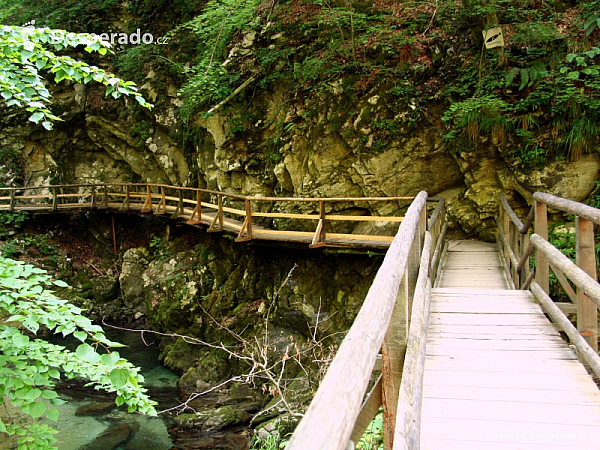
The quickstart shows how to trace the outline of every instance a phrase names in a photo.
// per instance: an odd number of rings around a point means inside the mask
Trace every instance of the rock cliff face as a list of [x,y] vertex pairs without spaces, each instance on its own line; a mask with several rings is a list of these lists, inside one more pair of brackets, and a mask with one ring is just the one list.
[[[57,124],[55,131],[49,133],[30,125],[16,124],[5,127],[0,134],[2,148],[20,154],[24,167],[24,182],[28,185],[39,185],[53,182],[88,183],[140,181],[190,185],[254,196],[354,197],[367,196],[412,196],[421,190],[448,199],[449,222],[455,230],[490,239],[497,193],[501,191],[524,208],[537,189],[580,201],[588,197],[596,185],[600,165],[598,154],[587,155],[574,162],[556,161],[542,169],[525,171],[520,167],[508,165],[499,148],[491,142],[482,141],[477,150],[458,152],[451,150],[442,137],[444,130],[439,120],[425,117],[415,122],[409,106],[392,101],[383,88],[375,88],[348,112],[342,80],[332,83],[330,91],[322,93],[319,102],[306,103],[282,84],[256,94],[251,103],[251,113],[245,113],[247,106],[233,103],[208,117],[199,117],[184,131],[194,137],[181,146],[175,142],[181,127],[176,118],[177,107],[182,106],[175,97],[175,88],[171,86],[159,94],[152,90],[153,75],[146,86],[156,98],[157,106],[152,118],[133,118],[127,104],[112,104],[100,99],[97,92],[76,84],[56,92],[56,108],[66,122]],[[393,206],[361,205],[359,209],[381,216],[394,212]],[[347,204],[333,207],[351,212]]]

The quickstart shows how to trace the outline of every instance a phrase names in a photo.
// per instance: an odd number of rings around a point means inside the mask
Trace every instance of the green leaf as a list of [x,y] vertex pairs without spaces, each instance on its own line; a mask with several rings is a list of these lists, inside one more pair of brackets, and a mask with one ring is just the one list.
[[116,405],[119,406],[123,405],[124,403],[124,398],[121,396],[117,396],[115,400]]
[[127,384],[129,377],[129,371],[122,369],[114,369],[110,372],[109,376],[112,383],[117,389],[121,388]]
[[102,355],[101,358],[102,362],[108,366],[111,366],[115,364],[120,358],[120,356],[118,352],[113,352],[111,353]]
[[43,121],[42,124],[45,129],[49,131],[51,131],[53,128],[52,123],[49,121]]
[[56,422],[57,421],[59,417],[59,413],[58,409],[54,408],[49,408],[45,413],[46,417],[51,420]]
[[30,116],[29,119],[31,121],[37,124],[43,119],[44,115],[44,113],[38,111]]
[[87,339],[88,335],[86,332],[82,331],[75,331],[73,334],[77,339],[83,342]]
[[31,403],[22,408],[22,410],[30,415],[35,419],[39,417],[44,413],[46,409],[46,405],[45,403],[40,401],[36,401],[36,402]]

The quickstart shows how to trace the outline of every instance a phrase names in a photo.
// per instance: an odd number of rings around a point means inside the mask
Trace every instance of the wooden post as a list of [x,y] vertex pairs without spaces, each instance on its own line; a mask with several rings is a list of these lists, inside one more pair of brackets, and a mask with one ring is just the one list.
[[117,257],[118,256],[117,249],[116,237],[115,224],[115,218],[113,213],[112,215],[112,232],[113,240],[114,252],[114,256]]
[[52,211],[56,211],[57,209],[57,195],[56,188],[52,188]]
[[[519,237],[520,233],[515,224],[510,220],[509,225],[510,233],[509,242],[514,254],[516,255],[518,260],[520,260],[521,254],[519,250]],[[515,286],[520,287],[520,280],[518,271],[516,266],[512,265],[512,276]]]
[[[549,263],[547,258],[541,251],[536,251],[535,272],[536,270],[535,279],[539,286],[549,295]],[[547,205],[537,200],[535,202],[535,233],[547,240],[548,238],[547,211]]]
[[125,200],[126,208],[129,212],[130,208],[130,187],[129,185],[130,184],[126,185],[126,198]]
[[326,242],[326,224],[325,220],[326,218],[325,209],[325,205],[323,201],[319,201],[319,215],[320,219],[322,222],[322,226],[320,232],[320,241],[324,246]]
[[95,185],[92,185],[91,188],[90,208],[91,209],[93,209],[95,205]]
[[223,200],[223,196],[219,194],[218,199],[218,212],[217,217],[218,215],[219,226],[221,231],[223,230],[224,222]]
[[[521,242],[520,246],[521,250],[521,254],[518,259],[520,259],[523,253],[526,252],[529,246],[529,234],[525,233],[526,234],[521,234],[520,238]],[[525,261],[521,273],[520,280],[526,280],[530,272],[530,267],[529,256]]]
[[183,215],[184,208],[183,199],[183,191],[180,187],[178,190],[179,197],[178,206],[176,214],[176,216],[181,215]]
[[199,224],[201,221],[202,214],[201,213],[201,206],[202,208],[201,201],[201,193],[198,189],[196,192],[196,196],[197,218]]
[[[505,236],[507,241],[510,245],[511,241],[510,230],[510,219],[501,202],[500,207],[500,219]],[[504,253],[505,259],[506,267],[510,269],[511,267],[511,261],[509,255],[508,249],[505,249]],[[508,276],[511,276],[512,271],[509,271]]]
[[[576,255],[576,264],[591,277],[597,281],[594,234],[594,223],[576,216],[576,242],[577,246]],[[577,328],[583,337],[596,353],[598,350],[598,316],[596,304],[586,296],[582,289],[577,287]]]
[[105,185],[103,185],[103,206],[104,208],[108,208],[108,193],[107,186]]
[[15,205],[15,198],[14,189],[11,189],[10,192],[10,200],[9,211],[13,212]]
[[245,198],[245,207],[247,224],[246,229],[247,236],[251,241],[252,237],[252,218],[251,203],[249,198]]
[[409,285],[407,275],[409,271],[405,271],[398,292],[396,301],[382,348],[382,395],[383,417],[383,435],[384,449],[389,450],[393,449],[393,442],[395,431],[398,398],[404,362],[409,324]]

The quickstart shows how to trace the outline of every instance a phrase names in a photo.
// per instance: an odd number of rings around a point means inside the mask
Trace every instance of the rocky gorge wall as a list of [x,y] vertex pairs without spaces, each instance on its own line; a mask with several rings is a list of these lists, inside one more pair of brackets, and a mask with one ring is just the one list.
[[[539,190],[579,201],[586,199],[596,187],[599,176],[600,159],[596,153],[588,154],[573,162],[561,160],[553,162],[540,169],[526,169],[507,162],[500,147],[483,136],[477,149],[468,152],[452,149],[442,138],[445,130],[440,120],[426,115],[415,122],[410,105],[391,96],[384,86],[376,87],[362,96],[358,104],[348,104],[343,80],[332,82],[328,91],[321,94],[318,102],[297,98],[285,83],[274,84],[271,89],[253,93],[250,114],[244,97],[207,117],[199,116],[185,130],[176,117],[181,103],[176,97],[176,87],[171,85],[154,90],[152,73],[145,86],[157,104],[151,118],[132,114],[131,106],[105,101],[90,87],[77,85],[63,87],[55,93],[56,108],[64,120],[51,132],[20,123],[9,124],[0,131],[0,146],[20,157],[22,182],[26,185],[57,183],[150,182],[198,186],[232,193],[255,196],[342,197],[381,196],[412,196],[421,190],[448,200],[448,219],[452,229],[462,234],[491,240],[497,193],[504,192],[510,200],[524,208],[535,191]],[[339,204],[332,208],[351,214],[368,212],[377,215],[392,214],[397,206]],[[5,178],[15,179],[5,163]],[[181,132],[191,137],[179,144]],[[282,210],[286,206],[274,205],[272,210]]]

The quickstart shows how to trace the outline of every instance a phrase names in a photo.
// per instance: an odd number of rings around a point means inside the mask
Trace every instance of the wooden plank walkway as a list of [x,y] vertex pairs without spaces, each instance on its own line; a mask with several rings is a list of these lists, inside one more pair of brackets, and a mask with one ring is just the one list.
[[510,290],[495,245],[471,241],[450,241],[447,254],[433,290],[424,379],[421,436],[421,450],[458,449],[462,450],[499,449],[513,450],[520,449],[600,449],[600,391],[574,353],[545,316],[529,291]]
[[[350,234],[327,233],[325,246],[335,248],[387,250],[395,236],[371,235],[359,235],[355,238]],[[252,241],[274,241],[288,243],[311,244],[315,233],[307,231],[293,231],[269,229],[253,223],[252,228]],[[73,212],[90,210],[92,205],[88,202],[58,205],[55,210],[51,205],[44,204],[36,205],[19,205],[13,209],[17,210],[40,213]],[[93,210],[115,210],[121,212],[131,212],[140,213],[143,207],[142,203],[132,203],[128,209],[122,208],[122,203],[108,202],[106,207],[96,203]],[[223,220],[223,231],[238,234],[242,228],[243,221],[224,215]],[[201,215],[201,221],[193,226],[201,225],[202,227],[211,225],[217,213],[216,209],[210,208],[202,208]],[[186,221],[192,216],[193,208],[183,207],[183,214],[178,215],[178,219]],[[164,213],[153,213],[161,215],[171,215],[177,211],[177,206],[164,205]],[[9,211],[9,205],[0,205],[0,211]],[[153,209],[157,208],[154,202]],[[385,222],[384,217],[381,222]]]

